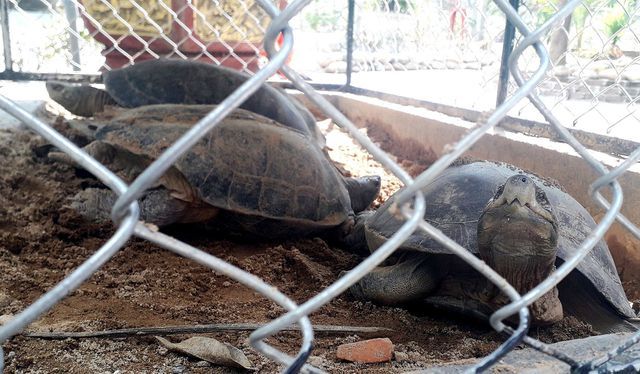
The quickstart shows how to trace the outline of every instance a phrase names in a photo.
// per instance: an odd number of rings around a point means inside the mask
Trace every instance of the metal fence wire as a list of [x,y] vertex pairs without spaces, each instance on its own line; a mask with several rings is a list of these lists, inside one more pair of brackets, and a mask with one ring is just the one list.
[[[66,57],[76,71],[92,72],[113,67],[100,62],[95,65],[80,63],[86,48],[92,48],[90,38],[74,38],[86,31],[95,36],[101,33],[109,38],[106,54],[116,51],[130,63],[146,53],[151,58],[176,56],[186,58],[207,58],[217,63],[232,58],[241,69],[254,70],[254,75],[171,146],[129,185],[49,126],[31,115],[7,97],[0,96],[0,108],[14,116],[68,155],[120,196],[110,213],[118,228],[111,238],[85,262],[52,289],[0,328],[0,343],[7,341],[77,288],[116,253],[130,237],[137,236],[225,275],[254,290],[286,309],[286,313],[250,334],[250,342],[255,349],[287,367],[286,372],[321,371],[305,363],[312,349],[313,329],[308,316],[339,295],[387,258],[417,229],[433,237],[495,284],[512,301],[491,315],[490,323],[496,331],[510,335],[500,347],[473,366],[470,371],[481,371],[488,368],[521,342],[567,363],[576,371],[604,370],[609,360],[640,340],[640,332],[604,356],[595,358],[589,362],[579,362],[527,335],[530,319],[527,307],[555,286],[574,269],[603,236],[616,219],[640,240],[640,230],[620,213],[623,193],[617,178],[640,159],[640,147],[615,168],[609,169],[593,157],[573,136],[540,96],[537,89],[554,63],[556,69],[560,66],[544,47],[545,38],[581,5],[592,19],[596,11],[578,0],[564,1],[540,22],[532,22],[528,15],[541,12],[516,11],[506,0],[495,0],[496,11],[488,18],[482,11],[470,16],[462,11],[462,1],[456,2],[456,12],[450,14],[450,35],[442,38],[442,50],[452,54],[462,51],[452,38],[471,38],[479,32],[494,40],[500,32],[497,27],[486,27],[479,23],[496,25],[497,10],[501,11],[521,36],[508,59],[508,67],[516,86],[487,119],[472,129],[424,172],[414,179],[388,155],[365,136],[342,114],[286,63],[293,46],[292,18],[301,13],[312,0],[300,0],[276,4],[268,0],[239,1],[246,12],[241,16],[232,13],[222,3],[212,2],[227,21],[222,28],[200,25],[200,33],[215,41],[217,50],[191,32],[194,25],[185,23],[183,13],[197,11],[190,2],[178,10],[159,0],[155,9],[146,9],[132,0],[131,7],[115,9],[108,1],[90,0],[82,3],[62,2],[67,13],[55,8],[61,3],[45,3],[50,15],[57,17],[67,14],[73,21],[59,31],[71,34],[70,40],[85,41],[70,49]],[[404,225],[381,247],[356,267],[320,293],[300,305],[259,278],[218,258],[155,230],[138,221],[139,207],[136,200],[183,154],[279,70],[333,121],[343,128],[406,186],[391,208],[406,218]],[[424,220],[425,202],[420,189],[441,173],[509,113],[525,103],[533,107],[592,168],[599,176],[591,185],[591,195],[607,212],[575,253],[543,282],[524,295],[520,295],[509,283],[479,259]],[[365,50],[365,54],[351,61],[354,74],[385,67],[410,69],[409,59],[381,60],[382,53],[363,30],[373,31],[363,19],[354,34],[355,52]],[[299,352],[293,357],[268,344],[264,340],[291,324],[299,324],[303,337]],[[109,21],[125,31],[116,38],[102,31],[108,25],[97,23],[86,9],[93,6],[109,16]],[[483,54],[472,58],[460,57],[463,62],[498,61],[499,52],[481,47]],[[567,75],[579,83],[568,82],[553,78],[559,84],[588,84],[583,68]],[[95,21],[93,29],[80,28],[69,5],[75,4],[88,24]],[[261,57],[258,39],[264,40],[264,49],[268,57],[263,66],[252,65]],[[514,313],[520,316],[517,328],[512,330],[502,322]],[[420,45],[401,46],[411,40],[395,40],[400,49],[421,52]],[[5,70],[12,71],[16,63],[5,47]],[[422,2],[383,1],[389,7],[404,7]],[[123,19],[122,12],[136,13],[139,17],[135,26]],[[125,40],[143,48],[133,55],[125,47]],[[424,24],[425,33],[434,18],[426,17],[412,20]],[[619,88],[625,71],[619,71],[612,84]],[[3,34],[5,45],[14,45],[5,26]],[[400,18],[419,10],[406,8],[396,14]],[[3,0],[1,12],[6,21],[9,3]],[[456,29],[456,20],[474,19]],[[600,190],[610,189],[611,200],[605,199]],[[472,9],[494,5],[477,1]],[[205,11],[195,18],[202,21],[209,20]],[[250,58],[236,54],[238,50],[248,51]],[[0,372],[4,365],[3,353],[0,347]],[[593,93],[596,100],[606,93]],[[9,0],[14,7],[21,5],[15,0]],[[626,368],[631,368],[638,362],[630,362]],[[368,3],[355,2],[360,8]],[[227,40],[238,40],[232,46]],[[166,53],[156,53],[166,47]],[[528,62],[533,55],[535,64]]]

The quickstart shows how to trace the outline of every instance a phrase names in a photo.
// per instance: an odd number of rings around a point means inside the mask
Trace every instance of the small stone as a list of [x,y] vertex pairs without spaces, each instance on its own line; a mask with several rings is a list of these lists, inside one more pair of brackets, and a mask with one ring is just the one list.
[[343,344],[337,347],[337,358],[340,359],[353,362],[366,363],[371,363],[386,362],[391,360],[393,356],[394,346],[390,339],[386,338],[377,338],[353,343]]
[[177,365],[173,367],[172,368],[172,373],[175,374],[180,374],[185,372],[186,371],[186,367],[183,365]]
[[598,72],[598,78],[602,78],[611,80],[615,80],[619,78],[620,74],[619,70],[617,70],[613,68],[609,68]]
[[627,80],[634,82],[636,82],[640,81],[640,69],[635,68],[628,68],[622,73],[622,77]]
[[208,362],[203,360],[194,364],[195,367],[209,367],[212,365]]
[[4,314],[6,315],[0,315],[0,325],[4,325],[8,323],[12,318],[13,320],[13,315],[9,314]]
[[429,63],[430,67],[430,68],[439,70],[444,69],[448,68],[447,67],[445,63],[441,61],[433,61]]
[[230,287],[231,285],[232,284],[228,281],[224,281],[226,282],[223,282],[222,286],[225,287]]
[[409,361],[409,355],[405,352],[395,352],[394,355],[396,361],[400,363],[400,362],[404,362]]
[[347,65],[345,61],[334,61],[324,68],[325,73],[342,73],[346,72],[346,67]]
[[416,62],[410,61],[404,65],[406,70],[418,70],[420,69],[420,65]]
[[159,355],[163,356],[167,355],[168,351],[168,349],[164,347],[160,346],[159,346],[156,351]]
[[557,77],[565,77],[569,76],[573,73],[575,69],[573,67],[565,65],[560,65],[553,68],[552,73],[554,75]]
[[12,303],[13,299],[8,295],[2,292],[0,292],[0,308],[3,308],[8,306]]
[[406,68],[405,64],[399,63],[393,63],[391,65],[395,71],[403,71],[410,70]]
[[476,61],[472,61],[474,62],[465,62],[462,66],[463,69],[472,70],[480,70],[482,66],[481,67],[481,63]]
[[314,355],[310,356],[307,362],[311,365],[317,368],[322,368],[326,363],[325,359],[319,356],[312,356]]

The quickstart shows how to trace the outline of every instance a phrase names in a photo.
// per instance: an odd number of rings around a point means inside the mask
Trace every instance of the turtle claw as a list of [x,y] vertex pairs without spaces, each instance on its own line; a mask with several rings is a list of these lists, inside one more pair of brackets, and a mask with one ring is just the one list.
[[89,188],[79,192],[73,197],[71,199],[70,207],[84,217],[89,220],[96,222],[106,222],[111,220],[110,214],[111,209],[117,198],[116,194],[112,191],[107,189]]
[[66,153],[64,152],[58,151],[54,151],[47,154],[47,158],[53,161],[58,162],[64,163],[70,165],[77,165],[77,164],[73,158]]

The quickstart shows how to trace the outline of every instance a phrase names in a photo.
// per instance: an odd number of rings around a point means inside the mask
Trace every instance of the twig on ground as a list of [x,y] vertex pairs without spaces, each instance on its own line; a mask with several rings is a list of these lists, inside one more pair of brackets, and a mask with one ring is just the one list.
[[[187,326],[174,326],[152,327],[130,328],[111,330],[78,332],[31,332],[23,334],[23,336],[32,338],[49,339],[84,338],[118,338],[135,336],[154,335],[189,334],[209,333],[216,332],[247,331],[252,331],[264,325],[257,323],[239,323],[237,324],[214,324]],[[328,325],[313,325],[314,332],[333,333],[388,333],[394,330],[382,327],[371,327]],[[298,326],[291,326],[281,331],[299,331]]]

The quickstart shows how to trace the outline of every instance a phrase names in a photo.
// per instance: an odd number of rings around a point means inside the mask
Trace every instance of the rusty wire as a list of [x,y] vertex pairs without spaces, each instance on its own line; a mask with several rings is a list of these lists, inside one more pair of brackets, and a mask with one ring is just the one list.
[[[563,279],[601,238],[616,218],[639,239],[640,232],[636,226],[619,213],[622,202],[622,190],[615,179],[640,158],[640,149],[636,150],[626,162],[611,171],[593,158],[541,101],[534,90],[543,78],[549,65],[549,56],[541,41],[550,28],[572,12],[581,0],[571,0],[546,22],[534,30],[530,30],[519,14],[504,0],[494,1],[523,36],[510,59],[510,70],[519,88],[484,123],[480,123],[428,169],[413,180],[402,168],[358,130],[354,125],[285,63],[294,43],[290,22],[311,0],[295,0],[281,11],[268,0],[258,0],[272,20],[265,32],[264,43],[270,61],[210,113],[195,125],[168,149],[128,186],[112,173],[46,124],[32,116],[8,99],[0,96],[0,107],[23,122],[70,156],[119,195],[111,216],[118,226],[116,233],[92,256],[56,286],[6,324],[0,328],[0,343],[12,337],[74,290],[115,254],[133,234],[217,271],[253,289],[286,309],[287,313],[253,332],[250,337],[251,344],[268,357],[287,366],[286,372],[320,372],[306,363],[313,343],[313,331],[308,316],[340,294],[392,254],[418,228],[433,237],[484,275],[507,295],[513,302],[499,310],[491,317],[491,324],[497,331],[509,333],[509,338],[496,350],[469,370],[473,372],[486,370],[521,341],[576,368],[577,361],[526,335],[529,322],[527,307]],[[185,152],[247,98],[279,69],[322,110],[404,183],[406,187],[392,207],[405,216],[406,222],[386,243],[355,268],[314,297],[299,305],[257,277],[211,255],[149,228],[138,221],[137,198]],[[425,203],[420,191],[526,97],[567,143],[571,145],[600,176],[591,186],[592,195],[608,212],[573,256],[543,282],[525,295],[520,295],[503,278],[481,261],[423,219]],[[303,336],[298,355],[292,357],[265,343],[265,339],[293,323],[300,324]],[[595,370],[602,367],[611,359],[640,340],[639,332],[604,356],[582,365],[581,369]],[[534,49],[539,59],[539,68],[526,79],[518,68],[520,57],[530,47]],[[516,330],[506,327],[501,321],[518,312],[521,322]],[[607,186],[612,192],[611,202],[604,199],[599,190]],[[276,49],[276,39],[281,32],[284,37],[282,45]],[[0,346],[0,372],[4,365],[4,354]],[[143,41],[144,50],[151,53],[148,41]],[[208,53],[202,44],[202,55]],[[131,62],[137,56],[129,56]],[[115,39],[114,48],[119,48]]]

